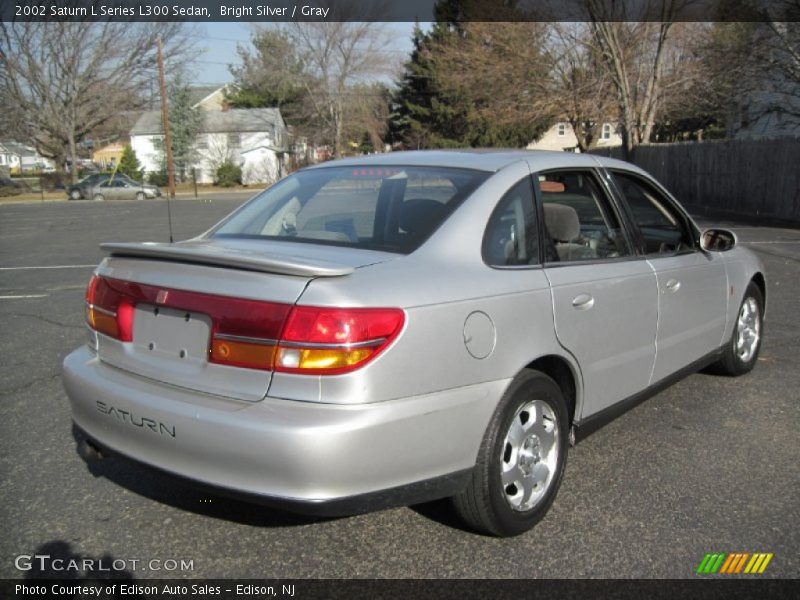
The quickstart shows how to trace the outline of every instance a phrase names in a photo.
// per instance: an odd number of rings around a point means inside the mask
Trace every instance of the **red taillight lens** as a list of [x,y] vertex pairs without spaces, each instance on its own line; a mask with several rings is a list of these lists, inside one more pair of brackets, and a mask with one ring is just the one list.
[[361,367],[376,357],[401,331],[405,318],[403,310],[390,308],[385,309],[357,308],[346,309],[297,306],[293,308],[286,322],[275,357],[275,370],[284,372],[314,374],[335,374],[348,372]]
[[114,285],[113,281],[97,276],[93,276],[89,283],[86,293],[86,318],[90,327],[99,332],[124,342],[132,341],[133,321],[133,300],[125,294],[124,290]]
[[405,320],[404,311],[393,308],[357,308],[347,309],[297,306],[192,292],[94,276],[88,285],[86,294],[87,322],[96,331],[124,342],[132,342],[135,305],[148,304],[201,313],[211,318],[212,326],[208,351],[208,361],[219,364],[246,368],[310,374],[337,374],[351,371],[371,361],[391,343],[401,331]]

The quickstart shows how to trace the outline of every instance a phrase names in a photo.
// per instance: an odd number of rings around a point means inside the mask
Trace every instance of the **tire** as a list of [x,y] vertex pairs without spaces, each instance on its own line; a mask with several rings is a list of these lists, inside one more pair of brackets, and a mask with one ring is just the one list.
[[733,333],[719,361],[713,365],[714,371],[724,375],[737,376],[745,374],[752,370],[757,361],[761,345],[763,329],[763,296],[759,288],[755,283],[751,282],[746,289],[743,299],[739,306]]
[[501,537],[515,536],[529,530],[546,514],[556,495],[562,479],[566,462],[569,420],[565,401],[558,385],[549,377],[538,371],[525,370],[514,379],[495,410],[483,439],[470,484],[453,499],[456,512],[466,524],[478,532]]
[[75,189],[70,192],[70,198],[73,200],[79,200],[82,198],[82,194],[79,190]]
[[100,202],[105,201],[105,199],[103,195],[98,193],[99,194],[94,194],[93,199],[95,201]]
[[145,200],[145,196],[144,192],[137,192],[136,195],[136,199],[137,201],[141,201]]

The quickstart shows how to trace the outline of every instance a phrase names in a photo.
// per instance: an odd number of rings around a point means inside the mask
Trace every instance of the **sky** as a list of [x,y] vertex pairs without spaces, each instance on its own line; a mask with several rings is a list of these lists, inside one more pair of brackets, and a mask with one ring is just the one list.
[[[198,46],[204,50],[190,66],[192,83],[198,85],[226,84],[233,80],[228,68],[229,64],[239,64],[239,58],[236,49],[239,43],[251,48],[249,41],[255,24],[235,22],[221,22],[201,25],[198,30],[203,39]],[[393,40],[385,50],[401,62],[408,56],[412,47],[411,37],[414,25],[412,22],[394,22],[382,24]]]

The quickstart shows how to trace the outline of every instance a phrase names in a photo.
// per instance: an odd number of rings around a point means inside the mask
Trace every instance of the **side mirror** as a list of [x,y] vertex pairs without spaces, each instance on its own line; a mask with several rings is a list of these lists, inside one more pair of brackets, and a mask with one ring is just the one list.
[[736,236],[733,232],[723,229],[708,229],[702,232],[700,239],[701,248],[706,251],[721,252],[731,250],[735,246],[737,241]]

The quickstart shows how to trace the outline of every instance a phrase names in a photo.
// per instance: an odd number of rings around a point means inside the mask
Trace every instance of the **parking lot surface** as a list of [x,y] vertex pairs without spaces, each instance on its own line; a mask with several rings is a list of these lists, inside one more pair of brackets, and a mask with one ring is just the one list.
[[[66,354],[86,341],[82,296],[93,267],[103,256],[97,245],[103,241],[167,241],[168,235],[166,202],[0,204],[0,526],[0,578],[48,575],[47,569],[17,570],[14,557],[47,553],[53,557],[125,561],[125,573],[138,579],[161,577],[310,577],[475,578],[534,577],[691,578],[707,552],[767,552],[775,555],[762,577],[800,577],[800,318],[800,230],[731,225],[742,243],[757,251],[767,265],[768,307],[764,343],[757,368],[747,376],[735,379],[695,373],[615,421],[571,450],[562,487],[550,512],[534,530],[517,538],[501,540],[478,536],[461,528],[444,501],[341,519],[317,520],[204,494],[164,476],[113,458],[87,465],[75,452],[69,409],[61,381],[61,363]],[[178,200],[171,205],[176,240],[201,233],[246,198]]]

